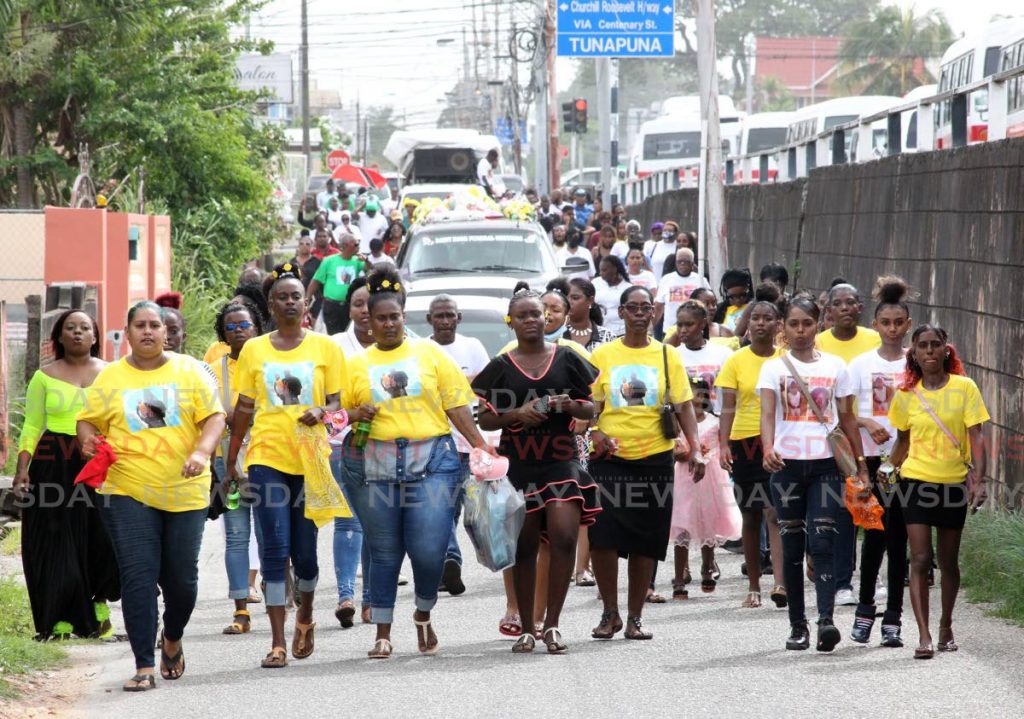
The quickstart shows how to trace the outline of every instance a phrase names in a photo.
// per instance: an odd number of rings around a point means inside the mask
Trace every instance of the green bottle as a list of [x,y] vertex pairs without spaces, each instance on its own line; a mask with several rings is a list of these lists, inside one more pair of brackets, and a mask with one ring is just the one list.
[[229,490],[225,500],[226,509],[229,511],[235,510],[239,508],[240,500],[240,494],[237,481],[233,479],[229,481]]
[[363,448],[366,446],[371,428],[371,423],[365,420],[357,423],[354,428],[352,442],[352,446],[356,448]]

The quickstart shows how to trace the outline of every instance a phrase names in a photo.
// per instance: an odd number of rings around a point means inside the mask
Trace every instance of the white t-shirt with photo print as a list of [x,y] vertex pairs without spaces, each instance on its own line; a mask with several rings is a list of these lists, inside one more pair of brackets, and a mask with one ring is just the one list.
[[681,277],[676,271],[665,275],[660,280],[655,301],[665,305],[663,319],[663,330],[667,333],[676,322],[676,314],[681,304],[689,299],[693,292],[699,288],[710,288],[707,279],[694,271],[685,277]]
[[688,375],[691,379],[704,379],[710,387],[710,398],[712,406],[712,412],[716,415],[721,415],[722,398],[720,388],[715,387],[715,383],[723,365],[732,354],[732,350],[723,345],[706,341],[705,346],[699,350],[692,350],[683,345],[678,348],[680,352]]
[[848,366],[848,371],[854,392],[858,399],[858,417],[872,419],[887,430],[890,435],[889,441],[882,445],[877,445],[865,429],[860,430],[865,456],[875,457],[890,454],[895,441],[896,433],[889,419],[889,406],[896,393],[900,378],[906,367],[906,357],[893,361],[886,360],[880,356],[876,348],[855,357]]
[[786,353],[789,359],[806,384],[813,399],[821,410],[826,422],[824,426],[818,421],[781,357],[769,360],[762,366],[757,385],[758,390],[772,390],[776,397],[774,449],[782,459],[803,460],[825,459],[833,456],[827,438],[828,433],[838,424],[837,398],[855,394],[845,362],[840,357],[819,351],[819,359],[807,364]]

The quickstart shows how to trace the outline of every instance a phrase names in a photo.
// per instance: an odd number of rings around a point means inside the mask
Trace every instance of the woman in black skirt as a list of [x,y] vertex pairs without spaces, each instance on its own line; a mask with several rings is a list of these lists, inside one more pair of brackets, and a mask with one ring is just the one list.
[[96,509],[96,493],[84,484],[73,484],[84,463],[75,434],[76,416],[84,402],[84,388],[89,386],[106,363],[99,359],[99,333],[95,321],[85,312],[71,309],[58,317],[50,334],[56,360],[34,374],[27,389],[25,419],[20,440],[14,489],[22,508],[22,561],[38,639],[113,636],[106,602],[120,599],[119,571],[109,539]]
[[[599,625],[591,632],[594,638],[609,639],[624,627],[618,608],[618,557],[629,559],[628,614],[625,635],[626,639],[651,639],[653,635],[642,629],[641,613],[656,561],[665,561],[672,513],[673,461],[689,460],[695,481],[703,478],[705,461],[700,449],[689,381],[679,354],[647,335],[654,310],[652,293],[641,287],[631,287],[622,294],[618,312],[625,325],[625,336],[596,348],[591,360],[601,373],[594,385],[594,399],[599,407],[597,426],[592,432],[593,453],[588,467],[601,489],[603,510],[590,530],[591,556],[604,608]],[[686,440],[666,437],[662,429],[661,412],[663,404],[669,404]]]
[[589,420],[593,415],[590,386],[597,376],[597,370],[574,350],[544,341],[545,313],[539,294],[525,289],[513,295],[506,320],[517,336],[517,346],[492,360],[471,384],[483,403],[478,423],[484,431],[502,430],[500,452],[510,460],[509,478],[513,485],[524,493],[527,503],[526,521],[517,543],[514,583],[524,631],[512,648],[515,653],[529,653],[535,648],[534,603],[537,552],[542,539],[550,546],[550,565],[543,638],[549,653],[560,654],[567,650],[557,627],[574,565],[578,528],[593,522],[599,511],[596,484],[580,466],[575,438],[570,426],[572,420]]

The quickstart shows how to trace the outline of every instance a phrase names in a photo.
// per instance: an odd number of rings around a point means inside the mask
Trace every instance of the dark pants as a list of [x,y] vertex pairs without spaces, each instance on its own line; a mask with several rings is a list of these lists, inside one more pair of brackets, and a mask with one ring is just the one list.
[[832,618],[834,609],[836,582],[834,571],[834,545],[837,529],[838,512],[842,499],[842,482],[834,458],[815,460],[785,460],[785,468],[771,476],[772,495],[778,518],[783,550],[783,576],[788,593],[788,610],[791,624],[795,625],[806,621],[804,594],[804,562],[805,550],[809,552],[814,563],[816,599],[819,618]]
[[328,335],[343,332],[347,329],[350,319],[348,302],[338,302],[325,297],[323,304],[322,312]]
[[[902,510],[895,491],[881,490],[876,486],[873,493],[885,510],[883,517],[884,530],[865,530],[862,548],[860,586],[858,613],[874,615],[874,592],[884,553],[888,556],[887,571],[888,598],[882,624],[899,625],[901,621],[904,593],[904,583],[907,572],[907,531]],[[876,457],[868,457],[867,462],[870,476],[876,475],[881,460]]]
[[163,633],[170,641],[180,641],[195,606],[198,583],[198,559],[207,513],[206,509],[172,512],[155,509],[126,496],[113,495],[101,498],[100,510],[105,525],[110,535],[120,570],[122,593],[121,605],[125,626],[135,658],[136,668],[155,667],[154,652],[158,615],[158,585],[164,600]]

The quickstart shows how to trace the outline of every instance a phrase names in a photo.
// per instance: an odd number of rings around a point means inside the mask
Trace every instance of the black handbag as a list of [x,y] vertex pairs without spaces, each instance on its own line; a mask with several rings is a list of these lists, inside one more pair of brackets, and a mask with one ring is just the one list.
[[680,433],[680,427],[670,397],[670,387],[671,389],[667,359],[667,347],[663,344],[663,362],[665,378],[665,391],[664,400],[660,409],[660,419],[662,432],[665,439],[676,439]]

